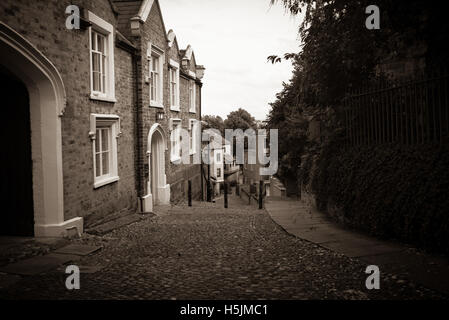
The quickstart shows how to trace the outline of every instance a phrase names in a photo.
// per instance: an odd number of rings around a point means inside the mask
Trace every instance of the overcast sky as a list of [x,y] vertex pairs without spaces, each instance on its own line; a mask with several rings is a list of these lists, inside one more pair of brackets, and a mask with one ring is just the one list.
[[275,96],[282,88],[282,82],[290,80],[292,69],[291,63],[285,61],[280,64],[267,63],[267,57],[274,54],[281,55],[287,52],[298,52],[299,46],[297,31],[300,22],[299,18],[292,18],[280,4],[270,6],[270,0],[159,0],[167,31],[173,28],[181,49],[185,49],[189,43],[194,50],[197,63],[206,67],[205,77],[203,78],[202,101],[202,114],[218,115],[224,118],[232,111],[240,107],[247,109],[257,120],[264,120],[269,110],[269,103],[275,101]]

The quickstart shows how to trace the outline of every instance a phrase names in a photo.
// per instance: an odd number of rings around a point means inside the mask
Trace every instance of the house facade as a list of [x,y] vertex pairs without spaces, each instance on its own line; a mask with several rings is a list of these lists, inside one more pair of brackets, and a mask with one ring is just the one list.
[[232,154],[232,148],[231,143],[222,137],[216,130],[206,129],[203,133],[204,139],[203,146],[209,154],[209,167],[208,172],[212,190],[215,195],[219,195],[224,184],[225,183],[229,183],[233,181],[238,182],[238,174],[239,168]]
[[[2,169],[2,202],[5,208],[0,233],[4,235],[39,236],[62,236],[73,229],[81,233],[85,227],[117,213],[153,211],[153,205],[166,204],[184,199],[188,179],[193,181],[195,195],[200,196],[201,182],[200,165],[179,163],[177,155],[182,138],[175,136],[180,126],[196,133],[201,116],[201,79],[205,68],[196,65],[194,54],[190,47],[180,50],[173,32],[166,33],[158,1],[124,1],[136,10],[125,10],[119,1],[102,0],[59,1],[55,0],[28,2],[7,0],[0,3],[0,78],[2,84],[2,101],[7,119],[2,129],[2,145],[4,165]],[[74,11],[66,11],[71,4],[79,8],[80,24],[78,29],[68,29],[67,19]],[[195,148],[192,148],[190,157],[195,157]]]
[[[138,133],[139,152],[137,156],[138,179],[142,182],[138,187],[144,211],[152,211],[153,205],[180,201],[186,198],[188,180],[192,181],[192,192],[195,199],[201,197],[201,168],[199,164],[194,164],[194,157],[200,157],[199,144],[195,143],[199,137],[201,114],[201,81],[204,71],[204,67],[197,65],[194,53],[190,45],[184,51],[179,48],[177,39],[173,30],[166,31],[158,1],[130,1],[114,0],[113,3],[119,12],[119,31],[132,41],[140,55],[136,64],[137,72],[137,121],[141,124]],[[188,149],[190,160],[181,164],[182,141],[181,128],[189,132],[189,137],[184,137],[184,142],[189,142]]]

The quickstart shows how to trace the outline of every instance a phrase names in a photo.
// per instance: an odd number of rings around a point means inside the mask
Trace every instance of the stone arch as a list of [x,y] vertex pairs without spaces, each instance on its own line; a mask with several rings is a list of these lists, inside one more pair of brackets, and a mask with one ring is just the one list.
[[170,186],[166,182],[165,166],[166,162],[165,159],[165,153],[168,149],[167,141],[165,132],[160,124],[156,123],[150,128],[148,136],[147,149],[149,171],[148,169],[149,175],[147,183],[147,195],[143,197],[144,208],[142,209],[146,212],[153,212],[154,205],[166,205],[170,203]]
[[38,50],[27,40],[18,33],[4,23],[0,22],[0,45],[1,65],[24,83],[28,90],[30,101],[30,113],[32,149],[33,173],[34,230],[34,234],[38,237],[55,236],[63,236],[69,228],[76,227],[82,233],[83,223],[82,218],[76,218],[68,221],[64,221],[62,150],[61,117],[63,115],[66,104],[66,97],[64,85],[61,77],[55,66]]
[[164,146],[165,146],[165,150],[168,150],[168,146],[167,144],[165,132],[161,125],[159,123],[155,123],[150,129],[148,136],[148,139],[147,152],[151,153],[151,145],[153,136],[155,132],[159,132],[162,137]]

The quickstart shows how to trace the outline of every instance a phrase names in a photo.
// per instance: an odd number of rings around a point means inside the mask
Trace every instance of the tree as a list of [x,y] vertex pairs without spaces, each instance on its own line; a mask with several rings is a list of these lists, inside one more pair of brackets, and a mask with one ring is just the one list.
[[399,1],[381,0],[376,2],[381,14],[381,30],[368,30],[365,26],[366,14],[365,9],[372,1],[365,0],[271,0],[272,4],[279,2],[294,15],[304,12],[304,19],[298,30],[303,44],[299,53],[287,53],[281,58],[277,56],[269,56],[268,60],[275,63],[285,59],[292,60],[294,69],[291,80],[283,85],[283,89],[272,104],[268,119],[268,128],[280,128],[279,153],[282,160],[280,169],[287,175],[294,173],[300,159],[310,143],[306,138],[308,117],[323,117],[333,120],[326,122],[325,130],[331,134],[339,130],[339,119],[343,99],[347,91],[367,83],[371,79],[379,76],[379,66],[385,63],[398,61],[407,57],[414,45],[423,45],[428,48],[424,56],[428,65],[447,65],[449,58],[448,50],[443,48],[443,44],[449,42],[449,20],[444,18],[445,10],[438,4],[422,0]]
[[224,125],[226,129],[240,129],[245,130],[251,128],[256,129],[257,127],[255,120],[255,118],[251,116],[251,114],[247,111],[241,108],[237,109],[239,110],[233,111],[228,115],[226,120],[224,121]]
[[[301,97],[308,106],[323,107],[337,107],[348,89],[360,86],[378,73],[377,66],[387,61],[394,62],[407,56],[415,44],[424,44],[428,49],[425,56],[428,65],[447,63],[449,54],[447,49],[443,50],[441,46],[449,40],[447,19],[442,19],[443,8],[437,4],[421,0],[398,1],[380,0],[376,2],[381,14],[381,30],[367,30],[365,26],[366,13],[365,8],[373,2],[366,0],[326,0],[322,1],[310,0],[271,0],[271,3],[281,2],[293,15],[304,11],[304,19],[299,29],[303,45],[300,53],[283,55],[285,59],[294,59],[302,73]],[[273,63],[282,60],[276,56],[269,57]]]
[[202,117],[203,123],[204,121],[203,128],[206,129],[215,129],[219,130],[223,135],[224,133],[224,128],[225,128],[223,119],[220,116],[206,115]]

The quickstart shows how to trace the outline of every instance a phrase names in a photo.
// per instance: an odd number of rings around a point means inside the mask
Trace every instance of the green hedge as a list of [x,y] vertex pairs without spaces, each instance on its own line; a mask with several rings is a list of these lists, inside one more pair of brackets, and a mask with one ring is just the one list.
[[339,208],[345,222],[353,227],[384,238],[393,238],[429,249],[449,254],[449,145],[433,145],[403,146],[393,145],[369,146],[347,150],[337,141],[330,142],[320,155],[312,183],[318,206],[323,211],[331,204]]

